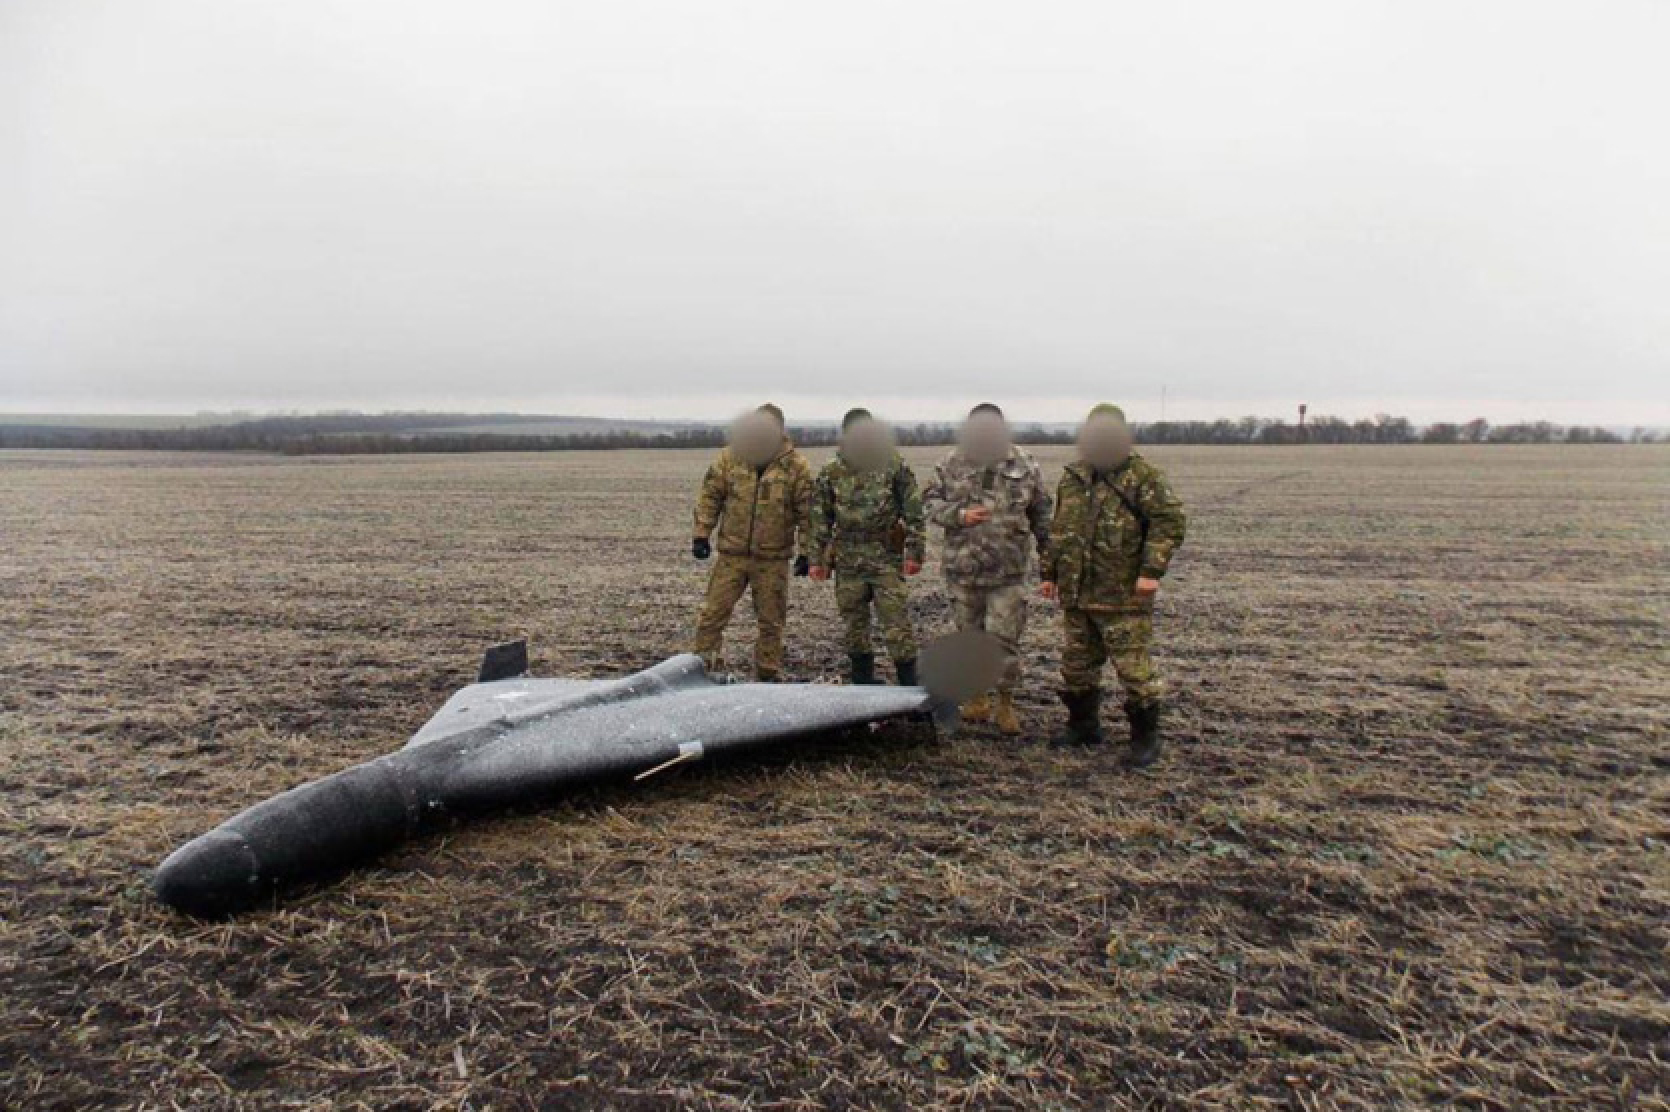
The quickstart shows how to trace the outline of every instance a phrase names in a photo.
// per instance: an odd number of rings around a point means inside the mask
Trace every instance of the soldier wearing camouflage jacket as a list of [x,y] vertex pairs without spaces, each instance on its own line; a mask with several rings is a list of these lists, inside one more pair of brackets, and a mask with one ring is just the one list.
[[1058,597],[1063,609],[1062,677],[1069,719],[1066,743],[1100,742],[1099,711],[1102,669],[1111,661],[1125,692],[1125,709],[1132,728],[1132,764],[1148,764],[1159,754],[1158,723],[1164,688],[1150,657],[1154,595],[1185,535],[1186,513],[1159,468],[1129,449],[1128,430],[1121,455],[1097,462],[1083,458],[1083,437],[1100,422],[1104,432],[1124,427],[1124,415],[1114,406],[1098,406],[1081,437],[1081,458],[1067,467],[1058,486],[1049,549],[1042,566],[1046,597]]
[[790,560],[799,545],[803,546],[794,573],[804,575],[810,565],[804,552],[814,480],[809,463],[783,432],[780,412],[768,405],[759,411],[776,421],[776,447],[757,454],[762,462],[750,463],[734,445],[722,450],[703,478],[695,507],[693,550],[697,559],[705,559],[715,547],[718,553],[697,622],[693,651],[702,656],[710,670],[723,671],[723,633],[742,594],[751,592],[758,628],[754,657],[756,678],[768,682],[782,677]]
[[[917,647],[909,612],[906,576],[918,572],[925,557],[924,512],[914,472],[895,451],[874,466],[855,463],[845,446],[817,477],[811,512],[811,549],[814,578],[824,579],[833,571],[837,604],[845,626],[845,642],[854,683],[875,683],[872,641],[872,608],[900,684],[915,684]],[[869,415],[854,411],[843,424],[845,430]]]
[[964,719],[977,724],[992,716],[1006,735],[1021,732],[1012,697],[1021,673],[1020,647],[1027,621],[1027,592],[1025,581],[1035,547],[1041,559],[1048,547],[1051,502],[1040,468],[1031,455],[1008,441],[1007,428],[997,407],[985,405],[970,413],[971,428],[984,419],[1000,439],[985,452],[966,442],[937,465],[924,497],[928,519],[945,530],[944,569],[958,630],[983,630],[997,639],[1007,654],[998,684],[995,711],[984,695],[964,705]]

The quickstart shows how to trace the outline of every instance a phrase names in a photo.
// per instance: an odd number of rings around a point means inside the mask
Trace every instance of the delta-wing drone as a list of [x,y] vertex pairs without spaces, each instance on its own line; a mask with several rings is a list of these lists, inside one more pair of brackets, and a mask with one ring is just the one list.
[[913,719],[954,721],[956,701],[994,680],[1001,651],[980,634],[954,634],[925,648],[922,671],[934,688],[721,682],[708,675],[699,657],[684,654],[619,680],[529,678],[526,642],[497,646],[486,653],[477,682],[458,691],[401,749],[265,800],[176,850],[156,869],[152,888],[163,903],[196,916],[220,916],[262,904],[286,885],[339,872],[451,819],[546,799],[568,787],[647,776],[703,756],[782,744],[843,728]]

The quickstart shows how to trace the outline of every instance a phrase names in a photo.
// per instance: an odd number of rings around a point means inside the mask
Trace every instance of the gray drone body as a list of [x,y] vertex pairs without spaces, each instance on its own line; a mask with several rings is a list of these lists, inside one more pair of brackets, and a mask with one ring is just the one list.
[[699,657],[682,655],[620,680],[586,681],[526,677],[526,647],[518,643],[489,651],[479,681],[458,691],[402,749],[267,799],[176,850],[156,870],[152,886],[161,902],[192,915],[223,915],[266,902],[283,885],[333,873],[375,856],[447,819],[545,799],[565,788],[643,775],[709,754],[774,744],[852,726],[932,715],[947,708],[922,688],[793,684],[725,684],[708,677]]

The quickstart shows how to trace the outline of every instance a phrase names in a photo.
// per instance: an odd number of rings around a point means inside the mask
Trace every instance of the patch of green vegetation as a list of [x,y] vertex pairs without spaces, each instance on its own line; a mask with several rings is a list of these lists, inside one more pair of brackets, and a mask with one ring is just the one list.
[[1373,865],[1380,860],[1377,851],[1371,847],[1352,843],[1330,843],[1316,850],[1316,856],[1323,860]]
[[1452,861],[1465,855],[1470,855],[1504,864],[1539,863],[1546,859],[1546,853],[1541,847],[1530,841],[1501,834],[1479,835],[1461,831],[1453,837],[1451,845],[1439,851],[1440,858],[1446,861]]
[[914,1065],[924,1064],[939,1072],[950,1071],[954,1054],[959,1054],[969,1067],[982,1072],[1012,1073],[1024,1072],[1036,1063],[1035,1056],[1012,1045],[997,1032],[985,1029],[975,1021],[970,1021],[926,1043],[910,1046],[904,1052],[905,1062]]
[[1174,969],[1187,958],[1198,955],[1194,949],[1178,943],[1164,943],[1143,939],[1123,939],[1112,937],[1106,947],[1106,952],[1113,965],[1121,969],[1154,972],[1168,972]]
[[1188,852],[1208,855],[1215,858],[1230,858],[1238,860],[1248,860],[1251,855],[1246,847],[1236,843],[1223,841],[1219,839],[1202,837],[1193,839],[1183,844]]
[[987,965],[994,965],[1001,961],[1005,951],[1002,946],[983,935],[970,938],[953,938],[947,944],[949,949]]

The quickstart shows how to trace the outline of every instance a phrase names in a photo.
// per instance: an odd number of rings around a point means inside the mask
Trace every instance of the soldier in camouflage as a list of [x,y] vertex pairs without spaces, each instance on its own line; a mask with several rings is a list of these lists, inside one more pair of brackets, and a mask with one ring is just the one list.
[[837,605],[844,620],[851,681],[856,684],[875,683],[875,657],[871,642],[872,606],[900,685],[915,685],[917,646],[910,619],[906,578],[920,573],[925,549],[923,509],[914,474],[896,451],[886,428],[862,409],[850,411],[843,420],[841,448],[817,478],[811,513],[812,578],[822,582],[834,574]]
[[787,437],[781,410],[769,403],[735,423],[730,442],[706,472],[696,501],[692,555],[700,561],[712,556],[715,529],[718,552],[698,619],[693,649],[713,672],[723,671],[723,634],[740,596],[751,591],[758,627],[754,659],[756,679],[768,682],[780,680],[782,674],[790,558],[799,543],[801,550],[794,563],[794,575],[808,575],[810,562],[804,550],[814,480],[809,464]]
[[999,407],[988,403],[975,407],[966,419],[958,447],[939,464],[923,496],[928,519],[945,530],[945,573],[958,630],[985,630],[998,640],[1007,654],[994,705],[984,694],[964,705],[962,717],[970,723],[992,720],[1003,734],[1015,736],[1022,731],[1013,700],[1021,669],[1020,646],[1027,620],[1026,578],[1034,545],[1042,558],[1047,549],[1051,504],[1038,463],[1026,451],[1013,445],[1008,425]]
[[1101,672],[1111,659],[1124,691],[1132,741],[1127,761],[1138,768],[1152,763],[1160,753],[1159,720],[1164,689],[1150,658],[1153,603],[1162,578],[1186,531],[1184,509],[1160,470],[1131,449],[1131,435],[1122,410],[1102,404],[1092,410],[1079,435],[1079,459],[1067,467],[1059,483],[1048,552],[1043,562],[1041,593],[1063,606],[1062,676],[1069,723],[1061,744],[1090,744],[1102,742],[1099,716]]

